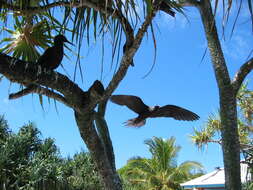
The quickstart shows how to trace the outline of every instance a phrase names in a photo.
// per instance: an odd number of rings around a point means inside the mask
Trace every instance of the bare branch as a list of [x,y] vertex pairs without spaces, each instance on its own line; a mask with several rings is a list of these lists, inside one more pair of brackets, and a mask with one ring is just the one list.
[[147,31],[147,30],[153,19],[157,11],[157,9],[153,9],[153,12],[146,16],[145,20],[142,25],[139,29],[134,39],[132,46],[126,51],[121,60],[121,62],[120,66],[118,70],[112,79],[105,91],[105,94],[104,99],[108,99],[108,98],[113,92],[115,90],[126,74],[129,66],[130,66],[131,62],[131,61],[133,57],[137,51],[142,41],[143,37]]
[[44,87],[43,87],[36,85],[31,85],[33,86],[28,86],[28,87],[16,93],[13,93],[9,95],[9,99],[16,99],[22,97],[31,93],[35,93],[47,96],[47,97],[52,98],[64,104],[69,107],[71,107],[71,106],[63,96],[58,93],[55,92]]
[[12,99],[16,99],[29,94],[31,93],[35,93],[33,92],[35,91],[37,87],[40,87],[37,85],[29,85],[31,86],[27,86],[27,88],[23,89],[22,90],[15,93],[13,93],[9,94],[9,98],[10,100]]
[[235,93],[237,93],[241,85],[245,78],[253,69],[253,56],[252,58],[242,65],[237,73],[236,73],[234,78],[232,82],[233,90],[234,88]]
[[38,71],[37,65],[28,63],[11,57],[0,52],[0,73],[10,80],[10,81],[19,83],[25,85],[29,84],[33,84],[45,86],[56,90],[62,94],[65,98],[68,103],[68,106],[70,106],[77,111],[81,111],[79,109],[87,103],[87,93],[83,91],[80,87],[65,76],[57,72],[51,71],[47,72],[43,72],[37,75]]

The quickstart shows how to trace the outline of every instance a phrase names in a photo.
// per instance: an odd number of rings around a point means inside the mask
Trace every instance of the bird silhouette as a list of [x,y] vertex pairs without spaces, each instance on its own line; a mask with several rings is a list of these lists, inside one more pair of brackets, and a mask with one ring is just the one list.
[[125,122],[125,126],[140,127],[145,125],[147,117],[148,118],[163,117],[171,117],[177,120],[193,121],[199,119],[198,115],[186,109],[173,105],[166,105],[161,107],[159,106],[150,107],[143,103],[143,102],[140,97],[129,95],[112,95],[110,99],[113,103],[115,103],[119,105],[126,106],[130,109],[138,114],[138,117],[129,120]]
[[63,47],[65,42],[72,44],[72,43],[67,40],[65,36],[61,35],[57,35],[54,39],[54,44],[53,46],[48,48],[39,58],[37,61],[37,64],[41,66],[42,69],[53,70],[57,68],[60,65],[63,58],[64,53],[64,49]]
[[[40,67],[37,74],[39,75],[41,71],[41,69],[44,70],[44,69],[49,70],[53,70],[57,68],[60,65],[63,58],[64,53],[64,49],[63,47],[65,42],[72,44],[72,43],[67,40],[66,37],[60,34],[54,37],[54,45],[45,50],[45,51],[39,58],[36,63],[40,66]],[[12,94],[9,95],[9,99],[13,99],[14,98],[18,95],[23,95],[27,94],[31,92],[39,86],[35,84],[30,84],[24,89],[16,93]]]

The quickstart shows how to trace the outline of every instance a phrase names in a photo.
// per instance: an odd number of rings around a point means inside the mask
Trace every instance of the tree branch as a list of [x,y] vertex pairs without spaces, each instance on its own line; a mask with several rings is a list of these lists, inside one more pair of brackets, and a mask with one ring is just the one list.
[[76,122],[79,128],[80,133],[82,138],[85,142],[91,154],[93,159],[95,162],[97,167],[100,174],[104,179],[103,181],[105,185],[105,189],[108,190],[115,190],[122,189],[119,176],[117,174],[113,169],[110,162],[104,145],[102,140],[97,133],[93,122],[94,120],[95,115],[94,111],[83,111],[82,115],[76,112],[75,111],[75,116]]
[[[38,75],[38,69],[37,65],[19,60],[7,55],[0,53],[0,73],[10,80],[10,81],[19,83],[25,85],[29,84],[33,84],[45,86],[56,90],[61,93],[64,97],[68,105],[77,111],[80,111],[80,107],[84,106],[88,100],[88,93],[83,91],[78,85],[74,83],[64,75],[57,72],[51,71],[47,72],[43,72]],[[63,99],[58,96],[57,98],[63,100]],[[44,91],[45,94],[49,92]]]
[[102,101],[98,106],[98,110],[96,114],[95,115],[95,121],[98,133],[105,147],[105,150],[109,161],[111,165],[113,170],[116,172],[115,159],[112,143],[110,137],[110,135],[107,123],[105,119],[105,113],[107,102],[108,101]]
[[31,93],[35,93],[47,96],[47,97],[52,98],[64,104],[69,107],[71,107],[71,106],[63,96],[58,93],[55,92],[44,87],[43,87],[36,85],[31,85],[33,86],[28,86],[28,87],[16,93],[13,93],[9,95],[9,99],[16,99],[22,97]]
[[121,60],[120,66],[118,70],[110,82],[108,86],[105,91],[105,95],[104,95],[103,99],[108,99],[109,97],[117,87],[122,80],[126,74],[129,67],[131,63],[131,61],[133,57],[137,51],[142,41],[143,37],[152,21],[157,11],[157,9],[153,9],[153,10],[150,14],[146,16],[145,20],[141,27],[139,29],[135,37],[131,47],[126,51]]
[[232,83],[233,88],[236,94],[240,88],[242,83],[247,75],[253,70],[253,56],[252,58],[242,65],[238,71],[235,75],[233,80]]

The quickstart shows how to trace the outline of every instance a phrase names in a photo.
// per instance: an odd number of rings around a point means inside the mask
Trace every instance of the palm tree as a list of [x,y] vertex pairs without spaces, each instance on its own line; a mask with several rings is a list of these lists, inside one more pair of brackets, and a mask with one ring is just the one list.
[[131,159],[128,161],[127,165],[120,169],[119,172],[123,178],[129,183],[133,185],[138,185],[140,189],[157,190],[173,190],[180,189],[180,183],[181,183],[195,176],[197,170],[197,174],[202,174],[202,167],[200,163],[192,161],[187,161],[177,165],[177,157],[181,147],[176,145],[174,136],[168,139],[164,139],[156,137],[152,139],[145,140],[145,144],[148,145],[151,154],[151,158],[141,158],[139,157]]

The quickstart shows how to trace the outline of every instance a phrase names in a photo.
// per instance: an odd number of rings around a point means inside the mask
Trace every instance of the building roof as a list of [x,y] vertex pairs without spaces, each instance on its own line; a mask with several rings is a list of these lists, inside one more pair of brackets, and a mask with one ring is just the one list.
[[[201,187],[224,187],[225,185],[225,181],[224,168],[216,168],[216,170],[214,171],[199,177],[186,182],[181,184],[180,185],[186,189],[188,188]],[[249,174],[247,178],[247,164],[245,164],[241,163],[241,179],[242,183],[246,182],[247,181],[245,180],[250,178]]]

